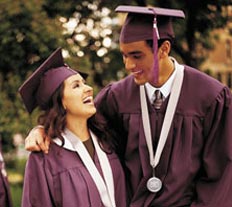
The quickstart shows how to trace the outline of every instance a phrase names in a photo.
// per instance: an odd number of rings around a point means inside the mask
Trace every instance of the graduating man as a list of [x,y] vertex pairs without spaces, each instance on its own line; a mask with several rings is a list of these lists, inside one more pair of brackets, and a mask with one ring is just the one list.
[[[118,153],[125,167],[128,183],[128,191],[130,195],[130,207],[146,207],[150,206],[163,207],[232,207],[232,201],[232,113],[232,96],[229,88],[214,79],[195,69],[185,65],[180,65],[174,58],[169,56],[174,38],[174,34],[172,26],[172,18],[184,18],[184,13],[179,10],[130,6],[119,6],[115,11],[128,13],[120,34],[120,48],[126,69],[130,74],[124,79],[109,85],[102,90],[95,99],[98,115],[100,120],[108,123],[111,128],[117,133],[120,139],[116,140],[118,145]],[[47,149],[47,144],[34,145],[43,141],[42,136],[38,137],[42,130],[32,130],[27,140],[27,148],[32,150]]]

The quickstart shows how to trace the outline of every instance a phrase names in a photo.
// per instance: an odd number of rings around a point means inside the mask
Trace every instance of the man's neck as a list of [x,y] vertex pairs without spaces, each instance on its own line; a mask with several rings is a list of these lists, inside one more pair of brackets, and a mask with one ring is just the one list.
[[174,71],[175,70],[173,61],[169,57],[163,61],[162,62],[160,65],[159,72],[159,76],[158,83],[154,85],[155,84],[150,84],[153,85],[156,87],[161,87],[170,77]]

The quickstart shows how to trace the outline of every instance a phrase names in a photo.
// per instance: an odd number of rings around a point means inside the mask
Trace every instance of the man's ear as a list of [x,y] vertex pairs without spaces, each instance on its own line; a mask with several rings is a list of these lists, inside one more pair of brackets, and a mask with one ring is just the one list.
[[166,40],[162,43],[162,44],[159,49],[160,51],[160,58],[164,58],[168,56],[171,50],[171,45],[170,41]]

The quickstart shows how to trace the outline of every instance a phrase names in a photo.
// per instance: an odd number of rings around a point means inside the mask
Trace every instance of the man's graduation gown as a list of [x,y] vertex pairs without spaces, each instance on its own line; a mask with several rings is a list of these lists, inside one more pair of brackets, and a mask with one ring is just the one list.
[[[183,83],[180,96],[165,146],[161,156],[160,162],[156,168],[156,176],[162,180],[163,186],[161,190],[157,193],[152,193],[147,190],[146,185],[147,180],[152,177],[152,169],[149,162],[149,156],[143,129],[141,113],[139,90],[139,86],[135,84],[132,75],[118,82],[111,84],[102,90],[95,99],[99,118],[108,123],[110,127],[118,133],[118,152],[121,158],[125,163],[125,169],[129,183],[129,191],[132,195],[131,206],[142,207],[150,206],[169,207],[191,206],[192,207],[232,207],[232,201],[232,98],[230,90],[216,80],[192,68],[185,66]],[[167,97],[162,105],[160,110],[156,111],[148,101],[148,106],[153,142],[154,152],[156,149],[169,97]]]

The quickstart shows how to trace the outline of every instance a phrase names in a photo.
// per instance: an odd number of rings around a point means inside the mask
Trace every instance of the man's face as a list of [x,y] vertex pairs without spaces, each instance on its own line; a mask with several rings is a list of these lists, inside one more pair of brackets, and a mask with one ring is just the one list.
[[134,80],[136,84],[141,85],[142,85],[147,82],[151,83],[152,84],[155,79],[154,80],[154,75],[153,62],[154,60],[152,48],[144,41],[137,41],[139,42],[125,43],[120,43],[120,49],[123,56],[123,60],[125,65],[126,70],[134,76]]

